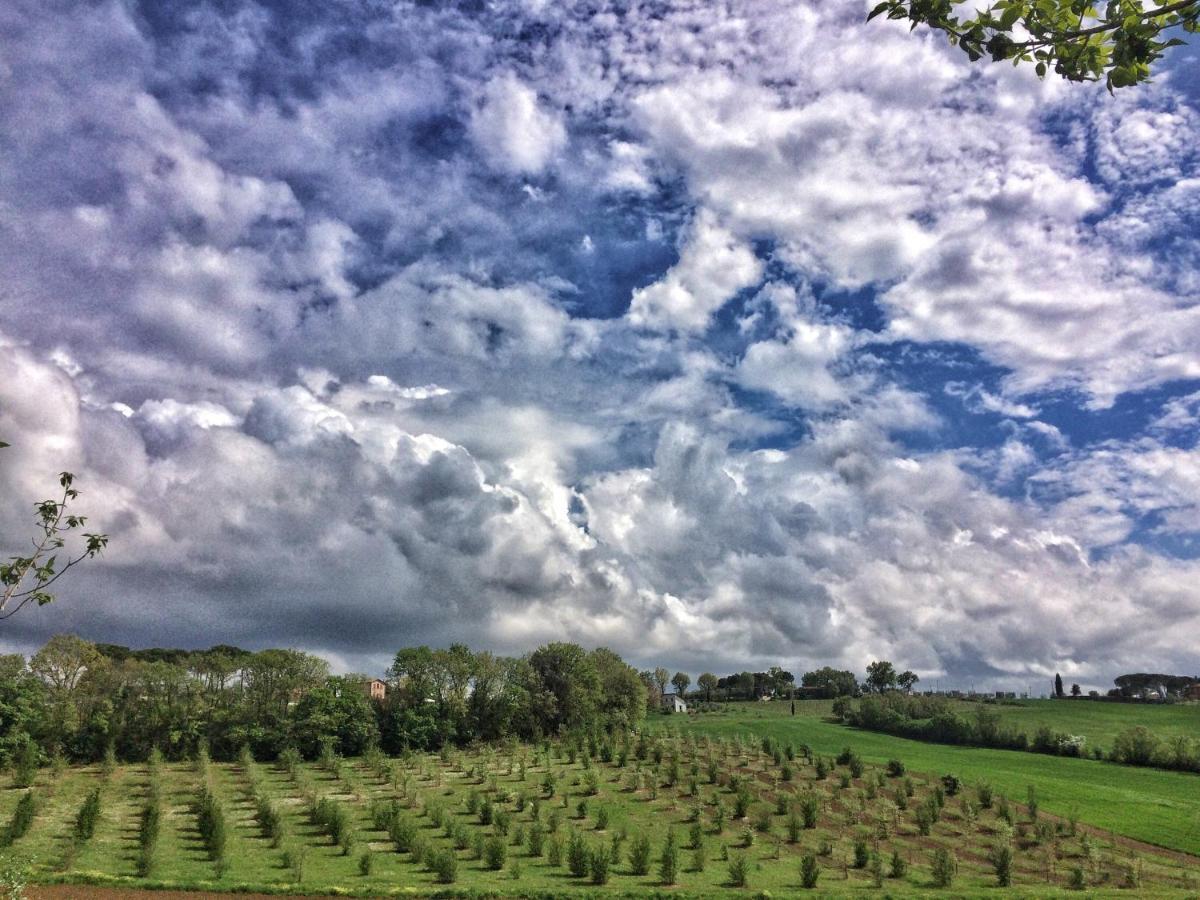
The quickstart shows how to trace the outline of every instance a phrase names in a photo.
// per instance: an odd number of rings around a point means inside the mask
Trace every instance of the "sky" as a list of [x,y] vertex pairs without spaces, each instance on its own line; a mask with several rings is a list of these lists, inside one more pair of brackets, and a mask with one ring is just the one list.
[[1197,46],[1176,48],[1152,85],[1118,91],[1046,79],[1007,64],[974,63],[926,31],[875,19],[854,0],[351,2],[12,0],[0,6],[0,433],[0,550],[17,553],[60,469],[75,472],[89,524],[111,536],[108,552],[63,579],[56,603],[0,623],[0,650],[30,652],[56,631],[133,646],[293,646],[324,654],[340,670],[382,672],[398,647],[456,642],[516,655],[552,639],[613,648],[635,664],[698,672],[831,665],[857,671],[883,657],[935,684],[1045,692],[1054,674],[1099,689],[1126,671],[1200,672],[1200,88]]

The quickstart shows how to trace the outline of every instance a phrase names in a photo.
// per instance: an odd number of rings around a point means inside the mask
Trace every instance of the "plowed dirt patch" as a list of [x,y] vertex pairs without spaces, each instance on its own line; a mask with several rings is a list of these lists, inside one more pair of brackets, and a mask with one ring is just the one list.
[[131,897],[140,900],[209,900],[233,898],[240,900],[321,900],[332,895],[271,895],[255,893],[226,893],[202,891],[155,890],[139,890],[122,887],[107,887],[87,885],[53,885],[37,886],[31,885],[25,890],[30,900],[126,900]]

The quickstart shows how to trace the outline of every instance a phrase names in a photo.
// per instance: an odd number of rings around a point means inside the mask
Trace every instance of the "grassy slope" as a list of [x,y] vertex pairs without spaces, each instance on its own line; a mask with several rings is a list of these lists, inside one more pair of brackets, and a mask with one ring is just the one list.
[[[951,773],[972,782],[985,778],[1013,800],[1024,802],[1028,785],[1033,785],[1045,811],[1065,816],[1075,809],[1082,821],[1156,845],[1200,855],[1200,776],[1018,752],[958,747],[912,741],[887,735],[857,730],[822,720],[831,704],[821,701],[797,702],[798,714],[792,719],[787,702],[730,704],[726,713],[654,718],[655,726],[666,724],[684,731],[730,736],[741,733],[768,734],[786,741],[803,741],[822,754],[836,753],[845,746],[852,746],[870,763],[899,757],[913,771],[937,774]],[[1126,707],[1143,711],[1147,707]]]
[[[1013,725],[1031,736],[1040,727],[1045,726],[1054,731],[1086,736],[1089,746],[1098,745],[1108,750],[1118,732],[1139,725],[1145,726],[1164,739],[1180,735],[1200,737],[1200,704],[1157,705],[1112,703],[1081,700],[1071,701],[1029,700],[1017,701],[1017,705],[990,705],[986,707],[999,713],[1004,723]],[[970,716],[979,704],[962,701],[955,704],[960,713]]]

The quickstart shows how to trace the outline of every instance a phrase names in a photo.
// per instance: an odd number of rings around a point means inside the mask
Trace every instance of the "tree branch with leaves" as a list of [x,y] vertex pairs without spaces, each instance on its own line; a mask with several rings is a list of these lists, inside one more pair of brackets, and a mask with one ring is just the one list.
[[[106,534],[82,532],[88,518],[68,511],[79,497],[79,492],[74,486],[74,474],[63,471],[58,478],[62,492],[58,499],[47,499],[35,504],[37,533],[32,539],[32,550],[28,556],[14,556],[0,566],[0,620],[9,618],[31,603],[40,606],[53,602],[54,596],[49,590],[66,572],[86,559],[95,558],[107,546],[108,538]],[[61,554],[73,533],[79,533],[83,540],[82,549],[76,554]],[[7,448],[10,444],[0,441],[0,449]]]
[[1009,60],[1033,64],[1040,78],[1050,71],[1070,81],[1095,81],[1103,77],[1110,92],[1117,88],[1135,85],[1150,80],[1152,67],[1170,47],[1186,43],[1176,35],[1200,31],[1200,0],[1183,0],[1150,5],[1142,0],[1113,0],[1102,6],[1079,0],[1000,0],[961,16],[956,0],[882,0],[868,14],[868,21],[882,15],[894,20],[908,20],[913,28],[922,24],[941,31],[973,61],[988,57],[994,61]]

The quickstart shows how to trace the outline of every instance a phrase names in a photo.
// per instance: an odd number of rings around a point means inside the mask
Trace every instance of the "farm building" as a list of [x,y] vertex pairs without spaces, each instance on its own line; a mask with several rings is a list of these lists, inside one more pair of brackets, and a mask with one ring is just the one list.
[[387,688],[386,682],[379,679],[371,679],[358,682],[357,686],[370,700],[382,700],[386,698]]
[[662,698],[662,707],[664,712],[683,713],[687,713],[687,705],[683,698],[678,694],[674,693],[665,693]]
[[1186,686],[1183,690],[1183,697],[1186,699],[1200,701],[1200,681]]

